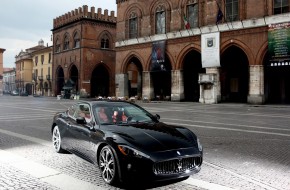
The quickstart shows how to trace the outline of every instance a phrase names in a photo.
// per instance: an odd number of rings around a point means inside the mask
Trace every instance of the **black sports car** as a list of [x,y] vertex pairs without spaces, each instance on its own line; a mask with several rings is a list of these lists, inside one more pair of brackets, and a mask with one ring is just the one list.
[[51,127],[53,146],[57,153],[68,151],[98,166],[101,172],[103,180],[108,184],[112,184],[119,181],[125,181],[131,179],[138,179],[155,181],[182,178],[186,178],[199,171],[202,164],[203,156],[202,146],[194,133],[186,128],[177,126],[171,126],[159,121],[160,116],[151,114],[139,106],[135,104],[123,101],[85,101],[77,103],[64,112],[58,113],[54,116],[52,127]]

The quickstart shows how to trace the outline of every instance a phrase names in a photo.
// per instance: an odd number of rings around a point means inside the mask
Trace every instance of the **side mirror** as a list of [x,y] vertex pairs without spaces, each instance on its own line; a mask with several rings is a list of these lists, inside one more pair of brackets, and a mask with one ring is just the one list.
[[77,117],[76,120],[77,124],[86,124],[87,123],[84,117]]
[[155,117],[157,120],[161,120],[159,119],[161,118],[159,114],[156,114]]

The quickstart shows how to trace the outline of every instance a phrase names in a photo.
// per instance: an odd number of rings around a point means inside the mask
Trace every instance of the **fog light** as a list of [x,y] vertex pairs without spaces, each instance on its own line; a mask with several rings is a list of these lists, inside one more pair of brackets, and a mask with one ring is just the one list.
[[130,164],[129,165],[128,163],[127,168],[129,171],[132,167],[132,165]]

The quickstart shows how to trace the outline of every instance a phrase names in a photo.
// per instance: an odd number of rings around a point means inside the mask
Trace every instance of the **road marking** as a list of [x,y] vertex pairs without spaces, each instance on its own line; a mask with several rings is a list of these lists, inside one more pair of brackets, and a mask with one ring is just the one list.
[[174,125],[183,126],[192,127],[201,128],[205,129],[203,128],[209,129],[222,130],[235,131],[239,132],[254,133],[260,134],[273,135],[283,136],[290,137],[290,134],[277,133],[271,132],[267,132],[252,130],[233,129],[229,128],[220,127],[206,126],[190,124],[185,124],[170,122],[165,122],[166,124],[170,124]]
[[104,188],[102,188],[92,184],[62,173],[56,170],[46,166],[29,160],[25,158],[15,154],[0,149],[0,162],[6,165],[9,165],[19,170],[29,174],[34,177],[38,178],[41,181],[48,183],[53,186],[57,187],[61,189],[70,190],[77,190],[81,189],[92,190],[100,190]]
[[161,118],[167,120],[179,121],[183,121],[195,123],[199,123],[212,124],[228,126],[235,126],[240,127],[253,128],[264,129],[277,130],[286,131],[290,131],[290,129],[281,128],[275,127],[277,128],[272,127],[268,127],[254,126],[249,125],[233,124],[224,123],[214,122],[199,121],[195,120],[196,121],[190,120],[179,119],[167,118]]
[[0,133],[2,133],[12,136],[22,139],[26,140],[39,144],[50,147],[52,147],[52,142],[48,141],[33,137],[24,135],[17,133],[6,130],[0,129]]

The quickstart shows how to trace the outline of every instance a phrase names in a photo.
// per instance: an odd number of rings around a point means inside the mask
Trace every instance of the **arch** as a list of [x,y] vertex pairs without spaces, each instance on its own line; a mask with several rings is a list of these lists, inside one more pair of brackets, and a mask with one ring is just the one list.
[[60,95],[65,82],[64,77],[64,71],[62,67],[60,66],[58,66],[57,70],[56,68],[56,72],[55,77],[56,75],[55,84],[56,88],[55,91],[56,95]]
[[158,10],[160,10],[164,9],[165,13],[165,33],[168,33],[170,31],[170,27],[171,15],[172,6],[171,2],[170,2],[166,0],[163,0],[159,1],[154,1],[154,2],[150,7],[150,12],[151,18],[150,16],[151,33],[152,35],[156,34],[156,14]]
[[138,98],[142,97],[142,93],[143,75],[142,77],[143,71],[143,67],[141,62],[139,58],[133,55],[131,55],[128,60],[124,65],[125,72],[123,73],[127,73],[128,82],[128,93],[129,97],[133,97],[137,96]]
[[184,100],[186,101],[190,101],[199,102],[200,96],[200,86],[198,80],[199,82],[199,75],[200,73],[204,73],[206,72],[205,68],[202,68],[201,57],[201,53],[193,48],[189,48],[192,50],[186,52],[188,53],[183,57],[182,63],[183,69],[183,73],[184,93]]
[[183,61],[186,55],[191,51],[196,51],[200,53],[201,53],[201,47],[195,44],[190,44],[186,46],[180,51],[180,52],[177,58],[176,70],[182,70],[183,68],[182,69],[183,63]]
[[159,70],[155,70],[151,71],[150,69],[150,77],[152,80],[153,91],[154,95],[153,99],[160,100],[165,100],[170,99],[167,97],[171,97],[172,77],[172,63],[170,59],[172,59],[173,58],[168,55],[171,55],[167,52],[166,51],[165,58],[165,62],[161,64],[164,66]]
[[[125,35],[126,39],[135,38],[140,36],[141,32],[141,23],[143,15],[143,12],[141,7],[136,3],[134,3],[127,8],[124,15],[125,15]],[[133,31],[130,30],[132,29]],[[137,31],[134,31],[135,30]]]
[[268,42],[265,42],[259,50],[255,60],[255,64],[262,65],[264,65],[264,60],[265,59],[261,59],[262,57],[265,58],[265,57],[268,51]]
[[[173,57],[170,53],[170,52],[166,50],[165,52],[165,56],[168,60],[170,62],[170,66],[173,71],[175,68],[173,63],[174,63],[173,59],[174,61]],[[152,62],[152,55],[151,53],[147,60],[145,67],[144,65],[145,71],[150,71],[151,66]]]
[[73,48],[79,48],[80,46],[80,31],[79,30],[75,30],[73,33]]
[[56,36],[55,41],[55,52],[60,52],[61,50],[61,41],[59,36]]
[[96,97],[100,96],[104,97],[108,97],[110,92],[110,76],[111,76],[109,71],[105,65],[106,64],[98,64],[93,70],[91,76],[91,97]]
[[129,54],[124,58],[122,63],[121,66],[121,70],[119,70],[123,73],[126,73],[126,69],[128,66],[130,59],[134,58],[134,57],[139,60],[140,64],[141,62],[142,70],[144,70],[143,68],[143,64],[144,62],[142,56],[138,53],[134,51],[131,51],[133,52],[129,52],[131,53]]
[[220,80],[221,84],[221,101],[226,102],[240,102],[247,103],[247,98],[249,91],[249,61],[247,56],[245,52],[239,47],[235,45],[231,45],[226,48],[223,52],[221,56]]
[[69,33],[65,33],[63,37],[63,50],[69,50],[70,48],[70,39],[71,41]]
[[228,40],[221,44],[221,56],[229,47],[234,46],[235,46],[239,48],[244,51],[248,59],[249,63],[254,63],[255,59],[253,54],[251,50],[246,44],[239,40],[235,39],[230,39],[232,40]]
[[73,81],[75,85],[74,89],[77,93],[79,89],[79,72],[77,66],[73,64],[73,65],[70,66],[69,71],[69,78]]
[[113,46],[113,37],[109,31],[105,30],[101,32],[98,37],[100,43],[100,47],[103,49],[111,49]]

